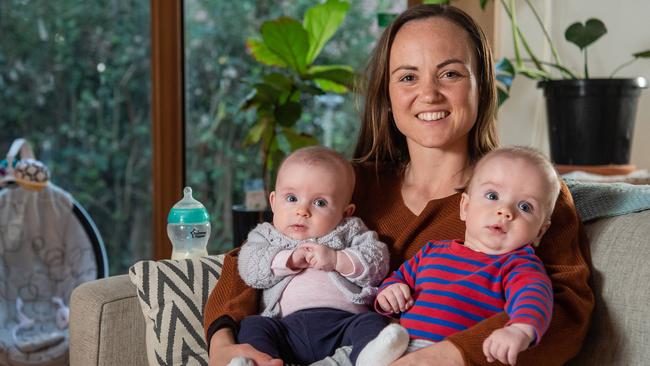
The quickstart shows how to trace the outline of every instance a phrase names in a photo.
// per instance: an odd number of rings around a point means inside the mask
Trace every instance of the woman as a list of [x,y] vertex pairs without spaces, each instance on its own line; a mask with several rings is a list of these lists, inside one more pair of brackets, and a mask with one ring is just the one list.
[[[391,269],[395,269],[404,259],[409,258],[430,239],[462,238],[464,225],[459,218],[459,188],[463,187],[471,172],[473,162],[498,145],[495,126],[496,96],[491,52],[484,35],[468,15],[451,6],[422,5],[407,9],[385,30],[370,60],[363,121],[355,155],[357,179],[354,201],[357,206],[357,215],[388,244],[391,256]],[[578,352],[587,330],[589,318],[594,305],[593,293],[589,287],[589,255],[585,238],[569,192],[564,185],[552,218],[553,224],[544,237],[537,253],[544,262],[554,287],[555,303],[551,324],[541,344],[520,354],[520,364],[531,365],[563,364]],[[211,365],[223,365],[232,355],[245,354],[262,365],[278,365],[282,363],[243,345],[234,345],[234,329],[243,316],[257,312],[258,297],[254,290],[245,287],[236,274],[236,257],[229,256],[224,265],[222,276],[206,307],[206,333],[210,343]],[[440,365],[488,365],[481,348],[483,341],[492,331],[506,324],[507,316],[501,313],[434,345],[402,357],[393,365],[405,365],[421,363]]]

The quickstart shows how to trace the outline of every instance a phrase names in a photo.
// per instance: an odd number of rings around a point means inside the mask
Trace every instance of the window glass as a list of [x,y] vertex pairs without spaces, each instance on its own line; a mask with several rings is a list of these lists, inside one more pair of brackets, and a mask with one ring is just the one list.
[[150,95],[150,13],[148,1],[112,1],[108,2],[67,0],[48,1],[4,0],[0,2],[0,151],[4,156],[14,138],[23,137],[31,142],[37,156],[51,171],[51,182],[71,193],[89,213],[100,231],[107,249],[111,274],[124,273],[138,258],[151,258],[151,176]]
[[[286,15],[301,20],[306,9],[321,2],[313,0],[259,1],[252,0],[184,0],[185,49],[186,181],[196,193],[195,197],[205,204],[211,214],[212,232],[209,248],[210,253],[223,251],[232,247],[232,205],[244,202],[244,184],[248,179],[262,177],[262,163],[258,147],[247,147],[241,144],[256,118],[255,112],[241,112],[240,107],[251,89],[250,81],[258,77],[264,70],[247,52],[245,44],[248,37],[259,34],[259,29],[263,21]],[[380,31],[377,21],[377,13],[384,11],[398,12],[406,8],[406,1],[352,1],[343,25],[333,37],[317,60],[315,64],[347,64],[361,72]],[[354,147],[359,125],[358,120],[359,95],[348,94],[343,96],[330,95],[310,101],[304,108],[299,125],[300,130],[315,134],[320,142],[350,156]]]

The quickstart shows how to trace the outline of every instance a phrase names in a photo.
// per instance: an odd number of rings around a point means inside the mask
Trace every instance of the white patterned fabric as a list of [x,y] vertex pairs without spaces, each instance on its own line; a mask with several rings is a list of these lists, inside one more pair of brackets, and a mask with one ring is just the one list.
[[97,278],[97,266],[92,245],[82,225],[73,213],[73,200],[69,194],[49,182],[41,191],[32,191],[17,187],[0,189],[0,365],[66,365],[68,361],[68,347],[67,308],[72,290],[80,284]]
[[223,255],[179,260],[141,261],[132,266],[129,271],[130,279],[137,289],[137,294],[146,322],[146,334],[147,356],[150,365],[208,365],[207,347],[203,333],[203,311],[210,292],[220,276],[223,263]]

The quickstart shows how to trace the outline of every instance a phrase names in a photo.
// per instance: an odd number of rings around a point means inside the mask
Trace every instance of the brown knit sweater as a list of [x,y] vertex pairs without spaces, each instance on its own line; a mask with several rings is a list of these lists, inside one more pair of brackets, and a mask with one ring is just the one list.
[[[552,223],[536,252],[543,262],[552,281],[555,298],[552,321],[540,344],[521,353],[517,358],[520,365],[562,365],[574,356],[579,350],[587,331],[590,317],[594,304],[594,296],[589,285],[590,259],[586,238],[567,187],[563,186],[552,217]],[[416,216],[404,205],[401,195],[400,180],[392,170],[377,172],[368,166],[356,166],[357,180],[354,199],[357,208],[355,215],[361,217],[369,228],[378,232],[380,239],[388,245],[391,256],[391,271],[396,269],[406,259],[410,258],[429,240],[464,238],[465,227],[459,216],[460,194],[430,201],[420,215]],[[257,313],[259,297],[258,291],[246,286],[237,273],[237,258],[234,250],[225,259],[222,275],[206,304],[204,325],[208,342],[214,332],[221,326],[238,324],[244,316]],[[495,365],[499,362],[488,364],[482,350],[483,340],[494,330],[505,325],[508,317],[504,312],[483,321],[469,329],[452,335],[448,339],[461,350],[466,365]]]

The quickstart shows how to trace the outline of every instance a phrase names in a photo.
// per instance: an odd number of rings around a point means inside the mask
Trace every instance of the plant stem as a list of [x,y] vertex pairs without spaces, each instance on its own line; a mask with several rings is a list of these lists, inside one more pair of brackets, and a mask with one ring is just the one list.
[[501,0],[502,5],[506,11],[511,21],[511,25],[513,33],[513,37],[515,50],[515,59],[517,67],[523,67],[521,56],[519,52],[518,44],[518,40],[520,40],[525,49],[535,66],[539,71],[546,72],[542,64],[537,57],[530,47],[518,25],[516,20],[515,11],[514,0],[510,0],[510,6],[506,4],[505,0]]
[[271,146],[276,134],[275,130],[276,126],[276,121],[274,120],[271,127],[271,135],[268,140],[266,140],[262,147],[263,153],[263,169],[262,167],[263,176],[262,178],[264,182],[265,193],[267,196],[270,192],[270,187],[271,183],[269,177],[270,173],[268,170],[268,162],[270,155]]
[[[543,64],[549,66],[558,70],[566,77],[574,79],[578,79],[578,78],[572,71],[565,67],[560,64],[544,61],[538,61]],[[523,59],[524,62],[533,62],[533,60],[529,59]]]
[[586,46],[584,49],[583,55],[584,53],[584,73],[585,79],[589,79],[588,62],[588,49]]
[[510,5],[506,4],[505,0],[501,0],[502,5],[506,11],[510,19],[511,23],[511,28],[513,40],[513,44],[515,56],[515,63],[518,69],[524,65],[523,64],[519,49],[519,43],[518,28],[516,20],[514,16],[514,1],[510,0]]
[[619,66],[611,73],[609,77],[612,78],[613,78],[616,73],[623,68],[629,65],[638,59],[635,57],[630,60],[624,63]]
[[554,45],[550,36],[540,16],[536,9],[530,1],[531,0],[525,0],[528,5],[532,11],[551,49],[556,65],[560,65],[561,63],[558,52]]

